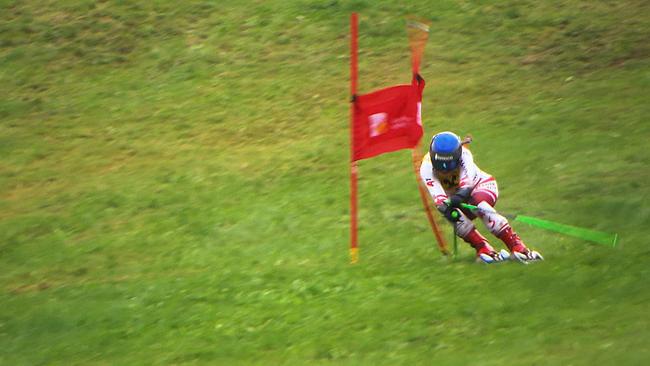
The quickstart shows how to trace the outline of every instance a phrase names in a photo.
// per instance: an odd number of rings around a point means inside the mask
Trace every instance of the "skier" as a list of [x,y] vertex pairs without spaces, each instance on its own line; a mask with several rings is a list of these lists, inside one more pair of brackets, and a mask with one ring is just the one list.
[[[505,217],[496,212],[493,208],[498,198],[498,188],[496,180],[490,175],[481,170],[474,162],[472,153],[465,147],[458,136],[451,132],[442,132],[435,135],[432,139],[428,154],[423,158],[420,170],[420,174],[439,211],[454,225],[456,234],[476,250],[478,258],[487,263],[499,262],[509,257],[508,253],[504,251],[498,252],[491,246],[486,238],[479,233],[472,222],[477,216],[481,218],[486,227],[491,233],[504,242],[510,252],[517,260],[525,262],[544,259],[539,253],[526,247],[522,240],[512,228]],[[469,203],[479,208],[474,212],[461,207],[461,203]]]

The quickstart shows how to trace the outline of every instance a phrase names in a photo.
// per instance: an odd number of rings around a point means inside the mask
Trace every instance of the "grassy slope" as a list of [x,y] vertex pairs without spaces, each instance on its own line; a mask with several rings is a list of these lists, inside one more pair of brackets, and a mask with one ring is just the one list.
[[[161,1],[149,4],[68,1],[34,5],[0,0],[0,231],[0,364],[165,364],[238,363],[429,364],[637,364],[648,358],[648,250],[645,243],[650,208],[640,206],[648,200],[648,122],[648,6],[641,1],[608,4],[569,1],[536,5],[533,1],[464,3],[419,1],[405,7],[367,1],[314,3],[303,1],[198,3]],[[408,64],[402,15],[415,13],[434,21],[423,73],[427,80],[425,115],[426,130],[451,129],[476,136],[473,149],[480,166],[498,176],[502,209],[620,233],[620,246],[614,250],[518,225],[521,235],[549,259],[541,265],[474,266],[470,249],[462,247],[462,258],[452,263],[439,257],[418,202],[407,151],[361,162],[361,264],[347,265],[347,20],[351,10],[361,10],[361,90],[408,81]]]

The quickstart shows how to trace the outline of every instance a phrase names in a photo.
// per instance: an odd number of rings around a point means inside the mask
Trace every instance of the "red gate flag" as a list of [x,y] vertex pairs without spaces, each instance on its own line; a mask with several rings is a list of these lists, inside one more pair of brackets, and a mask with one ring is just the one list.
[[423,135],[421,116],[421,106],[422,94],[425,84],[424,80],[416,73],[410,85],[399,85],[383,89],[367,94],[354,97],[353,136],[353,161],[369,158],[384,153],[409,148],[415,148]]
[[424,207],[442,253],[447,255],[446,245],[429,207],[428,193],[421,183],[419,175],[419,163],[421,159],[417,152],[417,148],[423,134],[421,115],[421,100],[425,83],[419,74],[419,67],[429,33],[429,22],[415,19],[408,22],[408,34],[411,50],[413,79],[410,85],[398,85],[363,95],[357,95],[358,62],[358,13],[352,13],[350,19],[350,91],[353,99],[350,105],[350,256],[351,264],[358,263],[358,204],[357,189],[358,173],[357,160],[373,157],[380,154],[408,148],[412,149],[412,155],[416,179]]

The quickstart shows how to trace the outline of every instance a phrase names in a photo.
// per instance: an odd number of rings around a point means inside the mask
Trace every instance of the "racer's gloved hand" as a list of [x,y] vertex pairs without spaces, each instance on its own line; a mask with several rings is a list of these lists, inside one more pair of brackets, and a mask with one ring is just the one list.
[[473,190],[469,187],[465,187],[457,190],[455,194],[450,197],[449,200],[448,205],[452,207],[459,208],[461,208],[461,203],[463,203],[467,201],[471,194],[471,190]]
[[461,211],[456,208],[449,205],[448,204],[446,209],[445,210],[444,215],[451,223],[456,222],[460,219],[461,215]]
[[459,208],[461,207],[461,203],[463,203],[464,199],[463,197],[457,194],[456,195],[452,195],[449,199],[448,207],[449,206],[455,208]]

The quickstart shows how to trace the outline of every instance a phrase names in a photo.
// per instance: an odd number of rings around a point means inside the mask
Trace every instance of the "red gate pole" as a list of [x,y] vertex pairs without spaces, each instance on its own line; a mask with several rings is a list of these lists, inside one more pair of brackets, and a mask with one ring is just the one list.
[[355,103],[354,98],[357,91],[357,52],[358,44],[357,40],[358,34],[358,18],[357,13],[352,13],[350,20],[351,34],[350,49],[351,53],[350,62],[350,89],[352,101],[350,105],[350,217],[351,221],[350,228],[350,257],[352,265],[358,263],[358,255],[357,214],[357,179],[358,173],[357,164],[354,158],[354,113]]

